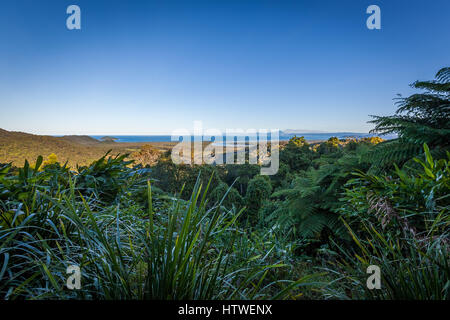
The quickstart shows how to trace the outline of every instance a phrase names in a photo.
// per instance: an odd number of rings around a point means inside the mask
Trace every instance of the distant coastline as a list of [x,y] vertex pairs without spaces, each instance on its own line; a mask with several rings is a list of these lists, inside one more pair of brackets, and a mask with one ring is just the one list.
[[[378,136],[380,135],[365,133],[343,132],[319,133],[290,133],[280,132],[280,141],[286,141],[290,139],[294,136],[302,136],[308,141],[322,141],[327,140],[332,137],[336,137],[340,139],[353,138],[361,138],[374,136]],[[172,142],[171,135],[108,135],[108,137],[115,138],[115,141],[119,143],[133,143],[156,142]],[[106,136],[103,135],[90,135],[90,137],[100,141]],[[381,136],[382,138],[387,139],[392,139],[396,137],[394,134],[390,136]],[[244,138],[240,139],[238,136],[237,141],[244,141]]]

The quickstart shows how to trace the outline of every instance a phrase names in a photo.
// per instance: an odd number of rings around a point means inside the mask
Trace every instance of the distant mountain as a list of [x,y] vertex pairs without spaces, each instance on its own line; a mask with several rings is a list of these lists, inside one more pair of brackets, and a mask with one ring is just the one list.
[[393,139],[398,138],[396,134],[381,135],[377,134],[366,133],[360,132],[328,132],[308,130],[286,129],[288,130],[281,131],[279,135],[283,135],[286,137],[291,137],[295,135],[300,136],[304,136],[306,140],[326,140],[332,136],[337,137],[340,139],[351,138],[360,138],[378,136],[384,139]]

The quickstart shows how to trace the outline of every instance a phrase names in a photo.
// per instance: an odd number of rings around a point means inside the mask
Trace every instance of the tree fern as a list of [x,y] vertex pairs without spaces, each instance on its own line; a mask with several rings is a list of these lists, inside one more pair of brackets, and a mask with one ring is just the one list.
[[395,163],[402,165],[409,159],[420,154],[422,144],[426,143],[435,155],[440,154],[445,154],[445,150],[448,150],[450,138],[450,68],[447,67],[440,70],[435,76],[435,80],[427,81],[416,81],[411,86],[416,89],[426,90],[424,93],[417,93],[405,98],[400,97],[396,103],[398,107],[395,115],[389,116],[374,116],[370,123],[375,124],[375,128],[370,132],[382,134],[398,134],[398,138],[378,145],[372,153],[373,161],[373,165],[372,170],[386,169]]
[[294,179],[290,188],[275,192],[271,197],[284,199],[279,208],[272,213],[268,218],[285,232],[291,232],[296,236],[307,238],[318,236],[327,227],[331,227],[335,226],[333,221],[337,220],[337,216],[326,208],[326,200],[327,196],[330,191],[320,185],[320,180],[324,178],[319,171],[313,169]]

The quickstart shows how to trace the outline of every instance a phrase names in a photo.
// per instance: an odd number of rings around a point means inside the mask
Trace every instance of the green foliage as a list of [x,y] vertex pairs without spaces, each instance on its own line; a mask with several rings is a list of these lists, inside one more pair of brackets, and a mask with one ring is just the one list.
[[251,179],[260,173],[260,167],[257,165],[252,165],[247,163],[245,164],[237,165],[233,164],[229,164],[225,165],[224,172],[221,176],[222,180],[229,185],[233,185],[237,189],[241,196],[245,196],[249,182]]
[[374,119],[370,122],[376,125],[372,132],[384,134],[389,134],[393,133],[398,134],[398,139],[380,144],[378,148],[373,152],[374,162],[374,170],[382,168],[389,168],[394,163],[401,165],[420,152],[420,147],[423,143],[427,143],[435,156],[440,157],[445,156],[445,150],[449,149],[450,125],[450,68],[447,67],[440,70],[436,75],[435,80],[429,81],[417,81],[411,85],[413,88],[425,90],[425,93],[417,93],[405,98],[400,97],[397,102],[398,107],[395,115],[391,116],[372,116]]
[[[338,201],[343,186],[350,177],[350,173],[357,168],[363,169],[369,166],[364,160],[364,156],[371,147],[364,143],[357,143],[357,145],[346,148],[340,151],[329,154],[325,154],[313,161],[313,166],[297,175],[287,187],[273,193],[272,198],[279,199],[279,205],[271,214],[266,217],[270,224],[274,225],[282,231],[295,237],[320,239],[325,242],[331,231],[339,238],[342,234],[342,226],[339,222],[336,212],[342,204]],[[326,144],[333,143],[327,140]]]
[[[449,226],[450,222],[449,211],[450,207],[449,190],[450,186],[449,155],[448,159],[434,160],[427,145],[424,143],[424,160],[413,159],[421,165],[420,169],[400,169],[396,167],[392,174],[387,176],[380,176],[356,173],[357,178],[348,182],[346,195],[343,199],[342,215],[350,223],[346,225],[357,247],[340,247],[344,259],[337,264],[338,277],[342,282],[342,288],[353,287],[351,298],[400,299],[448,299],[450,275],[449,258]],[[373,264],[378,265],[382,271],[382,290],[367,290],[365,283],[367,266]],[[344,292],[330,288],[331,296],[345,298]]]
[[287,146],[290,147],[294,146],[298,147],[309,146],[309,145],[306,140],[303,136],[301,137],[293,136],[289,141]]
[[210,200],[214,205],[221,202],[223,206],[229,209],[235,208],[238,209],[242,208],[244,202],[242,197],[236,189],[231,187],[231,189],[226,183],[222,182],[210,193]]
[[184,184],[183,192],[180,196],[184,199],[188,199],[192,193],[199,174],[204,185],[208,182],[208,177],[214,176],[211,185],[212,190],[218,186],[221,181],[221,169],[214,166],[189,165],[183,164],[177,165],[172,162],[168,153],[161,157],[155,165],[151,167],[152,171],[152,175],[156,180],[155,184],[161,189],[172,194],[177,193]]
[[272,185],[274,190],[277,190],[281,188],[288,188],[291,182],[295,175],[295,173],[291,171],[289,166],[286,164],[280,161],[279,165],[279,169],[276,175],[271,175],[270,178]]
[[258,175],[251,179],[248,185],[247,192],[245,197],[245,201],[248,213],[250,219],[256,216],[263,203],[263,201],[269,198],[272,192],[272,188],[270,180],[267,176],[262,176]]
[[[363,238],[354,233],[350,226],[348,229],[358,248],[354,250],[342,249],[341,254],[345,259],[326,270],[335,275],[335,279],[328,286],[325,290],[325,296],[335,299],[371,299],[394,300],[448,300],[450,296],[450,290],[449,286],[450,276],[448,233],[440,233],[431,239],[421,240],[410,238],[401,238],[397,240],[390,240],[385,236],[386,232],[373,225],[364,225],[364,234]],[[366,271],[369,265],[375,265],[379,267],[381,272],[381,290],[369,290],[366,285],[368,275]],[[434,226],[444,224],[448,225],[448,215],[446,223],[441,215],[427,231],[431,234],[435,234]]]
[[340,147],[340,142],[338,138],[336,137],[331,137],[325,142],[320,144],[317,150],[318,153],[321,154],[328,154],[333,153],[339,151]]
[[[119,155],[115,157],[108,157],[109,151],[105,156],[94,162],[89,166],[78,167],[78,174],[74,177],[77,188],[83,195],[89,195],[94,194],[96,198],[107,203],[111,203],[118,200],[119,196],[125,193],[136,193],[140,191],[133,187],[142,184],[142,175],[150,173],[148,169],[134,168],[128,167],[134,162],[130,160],[126,161],[127,155]],[[141,181],[136,181],[140,179]]]
[[327,207],[328,203],[325,201],[328,193],[331,189],[327,190],[321,187],[320,180],[319,171],[313,169],[304,174],[294,179],[290,188],[275,192],[272,197],[285,199],[280,205],[267,219],[278,228],[287,233],[291,233],[295,237],[299,236],[303,238],[320,236],[323,229],[328,226],[332,231],[337,221],[336,215],[329,211]]
[[303,137],[298,137],[294,136],[294,137],[290,139],[287,145],[281,150],[280,155],[280,162],[288,166],[291,171],[296,171],[303,170],[307,169],[310,165],[314,155],[309,145]]
[[[449,212],[450,198],[448,193],[450,186],[450,176],[449,159],[434,160],[427,145],[424,144],[424,161],[414,157],[414,161],[420,164],[421,168],[409,168],[399,169],[397,166],[389,176],[379,176],[367,174],[360,172],[354,174],[358,177],[350,180],[347,186],[346,196],[342,199],[345,203],[342,209],[347,218],[357,217],[372,223],[380,222],[385,230],[397,231],[396,236],[400,236],[399,232],[404,228],[408,232],[420,233],[427,229],[427,226],[443,212]],[[408,227],[403,224],[408,221]]]
[[180,167],[171,161],[169,151],[161,156],[157,162],[152,168],[153,176],[156,180],[156,185],[160,188],[166,191],[171,193],[175,193],[179,191],[180,186],[179,181],[180,180],[178,171]]
[[[260,299],[289,297],[302,286],[310,286],[310,276],[293,280],[278,280],[275,275],[283,275],[290,266],[269,252],[257,250],[258,237],[251,237],[246,244],[255,243],[251,256],[242,255],[243,247],[237,243],[245,232],[239,226],[237,220],[241,213],[224,209],[222,201],[208,209],[207,196],[213,177],[211,176],[204,190],[199,176],[188,201],[151,193],[149,171],[131,167],[122,157],[101,159],[75,173],[55,163],[40,170],[39,160],[33,170],[28,164],[13,173],[8,165],[0,167],[0,218],[0,296],[5,299],[222,299]],[[69,291],[66,287],[66,268],[70,265],[79,265],[82,273],[82,289]],[[61,183],[55,190],[49,185],[58,178]],[[268,239],[265,246],[273,247]]]
[[[145,169],[129,160],[126,155],[112,157],[108,154],[86,166],[79,166],[77,172],[71,171],[68,164],[61,165],[53,153],[47,160],[37,156],[34,166],[27,161],[19,169],[9,164],[0,164],[0,296],[6,299],[273,299],[294,298],[385,299],[449,299],[450,278],[449,259],[450,154],[448,150],[450,69],[445,67],[436,76],[436,81],[414,82],[413,87],[427,92],[400,99],[396,116],[374,118],[375,132],[398,134],[400,138],[384,142],[378,137],[340,140],[334,137],[325,142],[309,145],[303,137],[294,137],[280,149],[280,170],[274,177],[261,176],[259,165],[175,165],[170,160],[169,153],[162,155],[154,166]],[[82,290],[66,290],[66,267],[74,264],[82,267]],[[368,290],[366,268],[370,265],[380,266],[382,290]],[[149,147],[135,155],[140,164],[157,156],[157,152]],[[11,133],[0,130],[0,147],[4,137],[11,138]],[[318,281],[317,269],[325,270]],[[83,143],[98,143],[82,138]]]

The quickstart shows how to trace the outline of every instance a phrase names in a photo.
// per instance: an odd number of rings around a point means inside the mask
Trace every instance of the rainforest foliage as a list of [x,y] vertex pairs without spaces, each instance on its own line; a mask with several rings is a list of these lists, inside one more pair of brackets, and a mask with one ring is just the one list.
[[[310,144],[302,137],[293,137],[280,151],[280,170],[275,176],[261,176],[258,165],[176,165],[171,162],[169,153],[162,155],[154,166],[137,165],[125,155],[112,156],[108,154],[91,164],[74,170],[58,162],[56,155],[17,167],[7,164],[0,165],[0,298],[5,299],[363,299],[450,299],[449,239],[450,171],[449,165],[450,69],[444,68],[430,81],[414,82],[413,87],[423,91],[406,98],[400,98],[396,115],[373,118],[374,132],[399,134],[397,139],[386,141],[377,137],[341,140],[333,138],[321,143]],[[82,275],[80,290],[68,290],[66,269],[71,265],[79,265]],[[381,290],[369,290],[366,285],[368,265],[380,266],[381,273]]]

